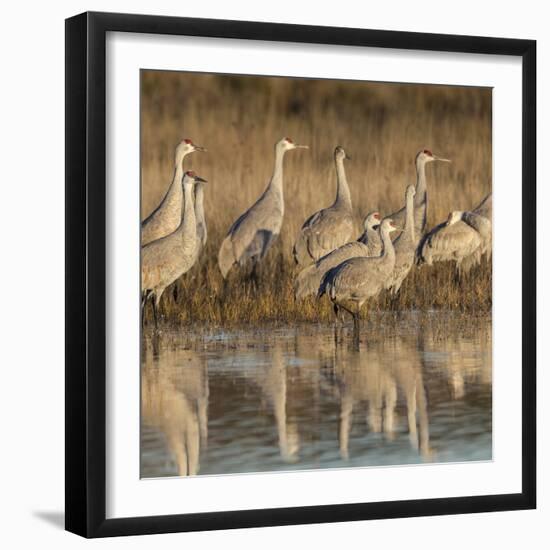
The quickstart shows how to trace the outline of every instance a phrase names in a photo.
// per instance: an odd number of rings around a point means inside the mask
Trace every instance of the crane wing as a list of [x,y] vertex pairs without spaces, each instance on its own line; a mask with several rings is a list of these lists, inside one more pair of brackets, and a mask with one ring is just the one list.
[[252,239],[244,251],[239,257],[238,261],[241,266],[249,259],[257,258],[262,260],[265,255],[272,244],[277,235],[265,229],[262,229],[257,231]]
[[484,198],[478,206],[473,209],[473,213],[483,216],[491,221],[492,217],[492,191]]
[[328,291],[332,299],[336,298],[341,300],[352,299],[357,299],[362,300],[377,293],[382,287],[388,274],[384,271],[381,258],[375,257],[354,257],[345,261],[327,272],[324,277],[319,290],[319,296]]
[[458,260],[473,253],[480,245],[481,240],[477,232],[467,224],[462,221],[450,225],[445,223],[438,226],[427,235],[422,246],[422,257],[429,256],[434,261]]
[[317,223],[318,219],[322,216],[323,210],[320,210],[311,215],[310,217],[306,219],[301,228],[303,230],[310,228],[310,227],[316,223]]
[[315,226],[314,231],[311,237],[312,244],[316,249],[316,255],[319,258],[330,252],[340,246],[349,241],[353,233],[353,221],[350,216],[332,215],[326,215],[320,219],[318,224]]
[[[325,274],[331,269],[353,257],[363,256],[368,254],[368,247],[360,242],[350,242],[336,249],[319,259],[316,263],[306,267],[297,276],[295,287],[295,297],[300,298],[317,293],[321,291],[320,287]],[[324,294],[325,290],[323,287],[322,291]]]
[[319,259],[336,248],[347,242],[351,237],[353,233],[353,221],[351,215],[344,212],[340,209],[336,210],[331,207],[317,212],[310,217],[304,223],[294,246],[293,252],[296,262],[303,265]]

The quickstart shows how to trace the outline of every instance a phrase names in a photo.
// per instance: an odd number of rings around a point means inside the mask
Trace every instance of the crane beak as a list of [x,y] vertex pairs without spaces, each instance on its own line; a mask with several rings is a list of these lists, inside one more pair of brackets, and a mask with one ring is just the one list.
[[195,182],[207,183],[207,180],[204,179],[198,176],[195,176],[194,178]]
[[295,148],[298,148],[309,149],[309,146],[305,145],[303,145],[295,144]]
[[437,161],[448,162],[446,163],[451,163],[451,160],[450,160],[443,158],[435,156],[432,158]]
[[207,152],[207,149],[204,147],[196,145],[194,145],[194,150],[196,151],[203,152]]
[[346,153],[345,158],[347,160],[352,160],[352,157],[350,156]]

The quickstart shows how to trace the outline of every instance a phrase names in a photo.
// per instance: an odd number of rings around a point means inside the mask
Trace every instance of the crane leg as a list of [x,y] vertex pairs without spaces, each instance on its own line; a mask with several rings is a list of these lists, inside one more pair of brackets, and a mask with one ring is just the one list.
[[391,291],[390,305],[391,309],[397,309],[397,305],[399,301],[400,295],[400,289],[395,290],[395,286]]
[[151,292],[150,290],[146,290],[142,295],[141,310],[141,320],[142,328],[144,327],[145,323],[145,317],[147,302],[151,296]]
[[335,302],[333,305],[334,316],[335,314],[334,320],[334,324],[335,328],[337,327],[339,319],[339,313],[340,315],[338,303],[337,305]]
[[156,295],[152,301],[153,311],[153,313],[155,326],[155,330],[158,331],[158,326],[157,307],[157,300]]
[[353,318],[354,318],[354,312],[348,308],[341,304],[340,303],[338,307],[345,311]]
[[461,287],[462,279],[462,275],[461,270],[459,266],[457,266],[456,270],[455,268],[454,280],[455,284],[459,287]]
[[258,262],[255,258],[253,261],[253,265],[250,277],[252,284],[253,287],[256,291],[258,288],[259,277],[258,268]]
[[359,333],[360,325],[360,321],[358,312],[354,312],[353,316],[354,332],[355,332]]
[[358,318],[354,316],[353,335],[353,345],[355,350],[359,352],[360,342],[359,318],[358,320]]
[[338,335],[340,315],[339,307],[335,302],[333,305],[333,310],[335,315],[334,320],[334,337],[335,345],[338,345]]
[[143,330],[145,318],[145,306],[147,299],[147,293],[145,292],[146,293],[142,293],[141,308],[141,327]]
[[354,342],[357,349],[358,349],[360,341],[360,326],[361,322],[360,317],[360,307],[361,307],[358,303],[356,306],[356,310],[353,314],[354,326]]

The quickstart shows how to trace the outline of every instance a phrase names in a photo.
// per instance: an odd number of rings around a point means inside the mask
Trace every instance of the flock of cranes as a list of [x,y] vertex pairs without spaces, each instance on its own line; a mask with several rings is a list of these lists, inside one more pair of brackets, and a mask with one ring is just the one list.
[[[452,211],[446,221],[426,232],[428,196],[425,165],[435,161],[450,162],[425,149],[417,154],[415,160],[417,181],[405,189],[404,207],[382,219],[379,212],[369,212],[364,221],[364,232],[355,240],[351,195],[343,163],[349,157],[341,146],[337,146],[334,152],[337,185],[336,196],[332,205],[313,214],[303,224],[292,251],[299,270],[295,283],[295,296],[297,300],[312,295],[320,298],[326,294],[333,304],[336,319],[344,310],[352,316],[355,330],[358,335],[360,310],[368,300],[387,288],[394,296],[398,292],[404,280],[415,264],[454,261],[459,275],[464,274],[484,256],[490,257],[492,249],[492,194],[487,195],[472,211]],[[142,223],[142,319],[148,299],[152,302],[155,324],[157,328],[159,303],[165,289],[193,267],[206,243],[207,233],[203,202],[205,180],[190,171],[184,172],[183,161],[189,153],[207,150],[185,138],[176,147],[173,181],[161,203]],[[252,276],[256,279],[258,266],[279,235],[284,218],[283,163],[285,153],[295,149],[308,149],[286,137],[275,143],[275,159],[272,177],[264,191],[254,204],[233,222],[219,249],[218,264],[224,280],[234,267],[252,263]],[[390,239],[393,232],[397,233],[395,240]]]

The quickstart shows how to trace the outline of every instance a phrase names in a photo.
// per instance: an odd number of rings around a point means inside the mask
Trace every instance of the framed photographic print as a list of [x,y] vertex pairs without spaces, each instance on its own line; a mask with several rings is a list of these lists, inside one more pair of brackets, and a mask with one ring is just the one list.
[[85,12],[66,21],[66,529],[90,537],[526,509],[535,507],[535,317],[536,46],[535,41]]

